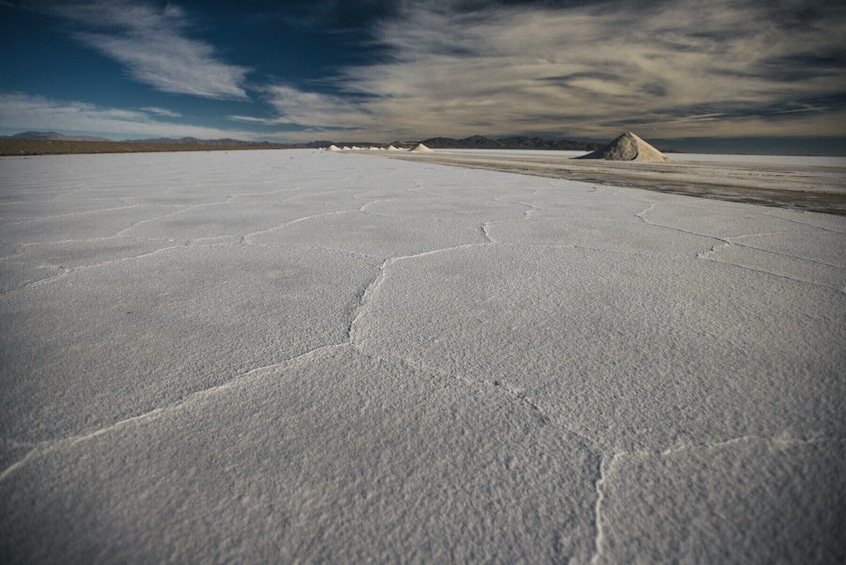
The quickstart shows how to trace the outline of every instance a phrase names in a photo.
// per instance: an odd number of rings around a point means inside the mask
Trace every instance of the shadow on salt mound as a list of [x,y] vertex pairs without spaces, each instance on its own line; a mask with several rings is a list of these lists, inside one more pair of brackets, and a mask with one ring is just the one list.
[[596,159],[616,161],[666,162],[670,160],[657,149],[633,133],[631,132],[626,132],[601,149],[585,155],[575,158],[580,159]]

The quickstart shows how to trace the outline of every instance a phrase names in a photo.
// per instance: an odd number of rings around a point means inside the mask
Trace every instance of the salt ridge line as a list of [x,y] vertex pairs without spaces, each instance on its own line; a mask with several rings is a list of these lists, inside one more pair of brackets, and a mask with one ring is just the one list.
[[[196,244],[198,242],[225,239],[231,236],[220,236],[211,238],[198,238],[182,244],[158,249],[148,253],[130,257],[116,259],[100,263],[80,266],[65,270],[54,276],[30,282],[16,288],[1,292],[0,295],[30,287],[48,283],[74,272],[81,271],[118,262],[142,258],[166,251]],[[649,221],[646,216],[659,202],[652,202],[649,207],[636,215],[649,225],[676,230],[681,232],[719,240],[722,245],[716,245],[698,254],[699,258],[714,260],[712,256],[721,248],[737,244],[731,240],[765,234],[761,233],[744,234],[727,238],[720,238],[712,235],[686,230]],[[100,238],[90,238],[52,242],[51,244],[110,240],[121,237],[127,231],[139,225],[155,221],[201,207],[215,206],[227,203],[229,200],[218,203],[205,203],[191,206],[153,218],[136,222],[114,235]],[[311,219],[357,211],[350,209],[302,217],[262,230],[245,234],[240,237],[241,241],[251,245],[248,238]],[[748,246],[762,252],[771,253],[812,262],[832,268],[840,268],[839,266],[806,258]],[[520,219],[487,221],[481,228],[483,234],[490,242],[494,242],[486,226],[496,223],[515,221]],[[373,214],[365,209],[376,203],[388,200],[376,199],[365,203],[358,211]],[[0,261],[12,258],[21,253],[28,246],[40,244],[38,243],[25,244],[13,255],[1,258]],[[799,282],[814,284],[804,280],[790,277],[784,277]],[[495,198],[500,201],[505,198],[514,198],[510,194]],[[531,209],[524,212],[528,215],[533,211],[528,204],[517,202]],[[751,268],[724,261],[720,262],[744,268]],[[759,271],[777,276],[783,276],[769,271]],[[78,214],[84,214],[97,213],[97,211],[79,212]],[[819,229],[826,229],[804,223],[798,222]],[[825,230],[835,233],[841,233],[834,230]],[[141,239],[156,241],[148,238]]]
[[[843,270],[840,266],[799,256],[787,254],[738,243],[734,240],[765,235],[772,235],[779,232],[768,232],[741,234],[723,238],[712,235],[658,223],[650,221],[647,217],[648,213],[661,204],[657,202],[653,202],[643,211],[635,215],[648,225],[673,230],[684,233],[718,240],[720,243],[695,255],[699,259],[708,260],[781,278],[804,284],[846,292],[846,287],[833,286],[776,273],[770,270],[760,269],[723,260],[717,258],[720,250],[734,246],[743,247],[761,252],[812,263],[838,270]],[[826,230],[835,233],[840,233],[833,230]]]
[[796,446],[832,443],[836,444],[841,443],[846,447],[846,438],[837,437],[819,436],[807,438],[791,438],[783,435],[768,437],[757,435],[745,435],[722,440],[672,447],[662,450],[645,450],[617,451],[610,454],[600,454],[599,477],[595,484],[597,496],[595,506],[595,527],[596,531],[595,546],[595,552],[589,563],[593,564],[600,563],[606,541],[606,536],[603,524],[603,506],[607,498],[604,488],[605,484],[615,473],[614,469],[620,460],[632,457],[640,457],[657,456],[663,458],[672,456],[676,454],[694,451],[706,451],[724,448],[732,449],[744,443],[762,443],[781,448]]
[[145,413],[130,417],[86,433],[58,439],[48,440],[38,443],[23,458],[6,468],[0,475],[0,482],[31,459],[40,455],[45,455],[63,447],[73,446],[129,425],[144,423],[151,421],[164,414],[184,408],[188,404],[199,400],[208,395],[226,391],[246,379],[266,371],[291,365],[310,359],[322,351],[346,346],[348,344],[341,343],[321,346],[288,359],[252,369],[230,380],[218,385],[191,393],[178,402],[155,408]]
[[[380,267],[379,272],[365,287],[358,301],[355,314],[347,329],[348,340],[344,343],[324,345],[287,360],[252,369],[221,384],[210,388],[193,392],[182,401],[172,404],[158,407],[148,412],[122,420],[105,427],[83,435],[53,440],[47,440],[38,444],[20,460],[14,463],[0,474],[0,481],[32,457],[42,453],[40,447],[47,445],[46,453],[65,445],[73,445],[133,422],[140,422],[171,409],[177,409],[193,397],[199,398],[204,394],[225,389],[256,372],[286,365],[300,358],[304,358],[326,348],[341,347],[348,344],[355,347],[354,341],[355,325],[366,305],[368,292],[375,292],[385,276],[385,270],[393,261],[408,260],[444,252],[483,245],[490,245],[496,243],[489,237],[485,226],[491,222],[487,222],[478,228],[489,241],[481,243],[472,243],[418,253],[413,255],[387,258]],[[167,251],[192,246],[192,241],[184,244],[169,247],[138,256],[121,258],[96,264],[83,266],[64,272],[58,275],[8,292],[42,284],[47,284],[74,272],[105,266],[116,263],[135,260]],[[255,245],[248,242],[250,236],[282,228],[289,225],[316,218],[358,211],[365,213],[364,208],[370,204],[377,203],[378,199],[365,204],[357,210],[345,210],[314,215],[296,219],[274,227],[241,236],[241,240],[248,245]],[[542,414],[543,418],[549,420],[534,402],[525,401]],[[218,205],[223,203],[205,203],[191,207]],[[475,380],[453,377],[466,382],[477,384]],[[514,394],[508,385],[504,385],[506,390],[523,400],[519,395]],[[120,237],[116,235],[95,239],[102,240]],[[520,221],[526,218],[518,218],[502,222]],[[165,214],[162,218],[172,214]]]
[[[498,245],[494,240],[489,244],[470,244],[444,249],[425,252],[409,256],[386,259],[380,267],[380,272],[366,287],[361,295],[357,312],[349,327],[349,345],[365,356],[392,362],[400,362],[428,373],[437,374],[477,385],[491,385],[504,390],[519,401],[524,402],[539,413],[544,423],[549,423],[561,427],[562,422],[547,415],[541,406],[534,401],[521,390],[513,387],[503,380],[480,380],[458,374],[447,373],[429,366],[424,362],[401,356],[393,356],[375,355],[362,350],[356,337],[359,321],[366,313],[366,306],[378,292],[387,275],[388,268],[395,263],[468,248]],[[846,441],[846,438],[819,436],[808,439],[787,438],[782,435],[770,438],[752,434],[713,441],[688,444],[683,443],[673,445],[660,449],[646,449],[613,451],[613,458],[624,455],[657,454],[664,456],[678,452],[719,447],[747,440],[759,440],[788,445],[829,441]],[[602,451],[596,439],[563,425],[565,431],[582,439],[598,451]],[[780,277],[794,282],[814,284],[788,277]],[[585,248],[577,245],[564,245],[555,247],[576,248]],[[749,269],[754,271],[775,276],[780,276],[766,271]],[[727,264],[734,267],[744,268],[737,265]],[[601,248],[596,248],[600,251],[608,251]]]

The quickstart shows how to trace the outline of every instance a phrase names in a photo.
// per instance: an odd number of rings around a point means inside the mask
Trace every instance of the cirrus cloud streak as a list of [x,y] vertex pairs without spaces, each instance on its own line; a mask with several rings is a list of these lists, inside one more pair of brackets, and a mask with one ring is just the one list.
[[50,5],[49,11],[67,19],[84,29],[73,34],[77,39],[123,65],[128,75],[135,80],[164,92],[183,94],[215,99],[248,99],[243,87],[249,68],[225,63],[218,58],[211,44],[186,36],[191,23],[182,9],[168,5],[158,10],[154,6],[127,1],[96,1],[92,2]]

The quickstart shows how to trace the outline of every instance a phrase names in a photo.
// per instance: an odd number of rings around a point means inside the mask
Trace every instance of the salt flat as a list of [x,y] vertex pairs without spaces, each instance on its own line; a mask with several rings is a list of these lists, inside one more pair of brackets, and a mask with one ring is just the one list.
[[[0,159],[0,436],[0,558],[5,562],[603,562],[829,563],[846,561],[846,432],[846,217],[607,185],[442,165],[429,156],[412,161],[304,150],[63,156]],[[798,163],[796,170],[843,185],[836,171]],[[709,170],[730,178],[738,166],[707,164]],[[781,164],[778,182],[801,182]]]

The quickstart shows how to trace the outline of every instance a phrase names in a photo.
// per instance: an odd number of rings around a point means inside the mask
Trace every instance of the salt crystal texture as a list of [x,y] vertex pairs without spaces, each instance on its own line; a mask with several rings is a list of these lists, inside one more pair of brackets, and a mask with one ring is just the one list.
[[846,561],[843,527],[846,457],[843,409],[846,389],[846,218],[588,183],[391,159],[382,154],[296,150],[0,158],[0,393],[0,560],[7,563],[38,562],[754,562],[836,563]]

